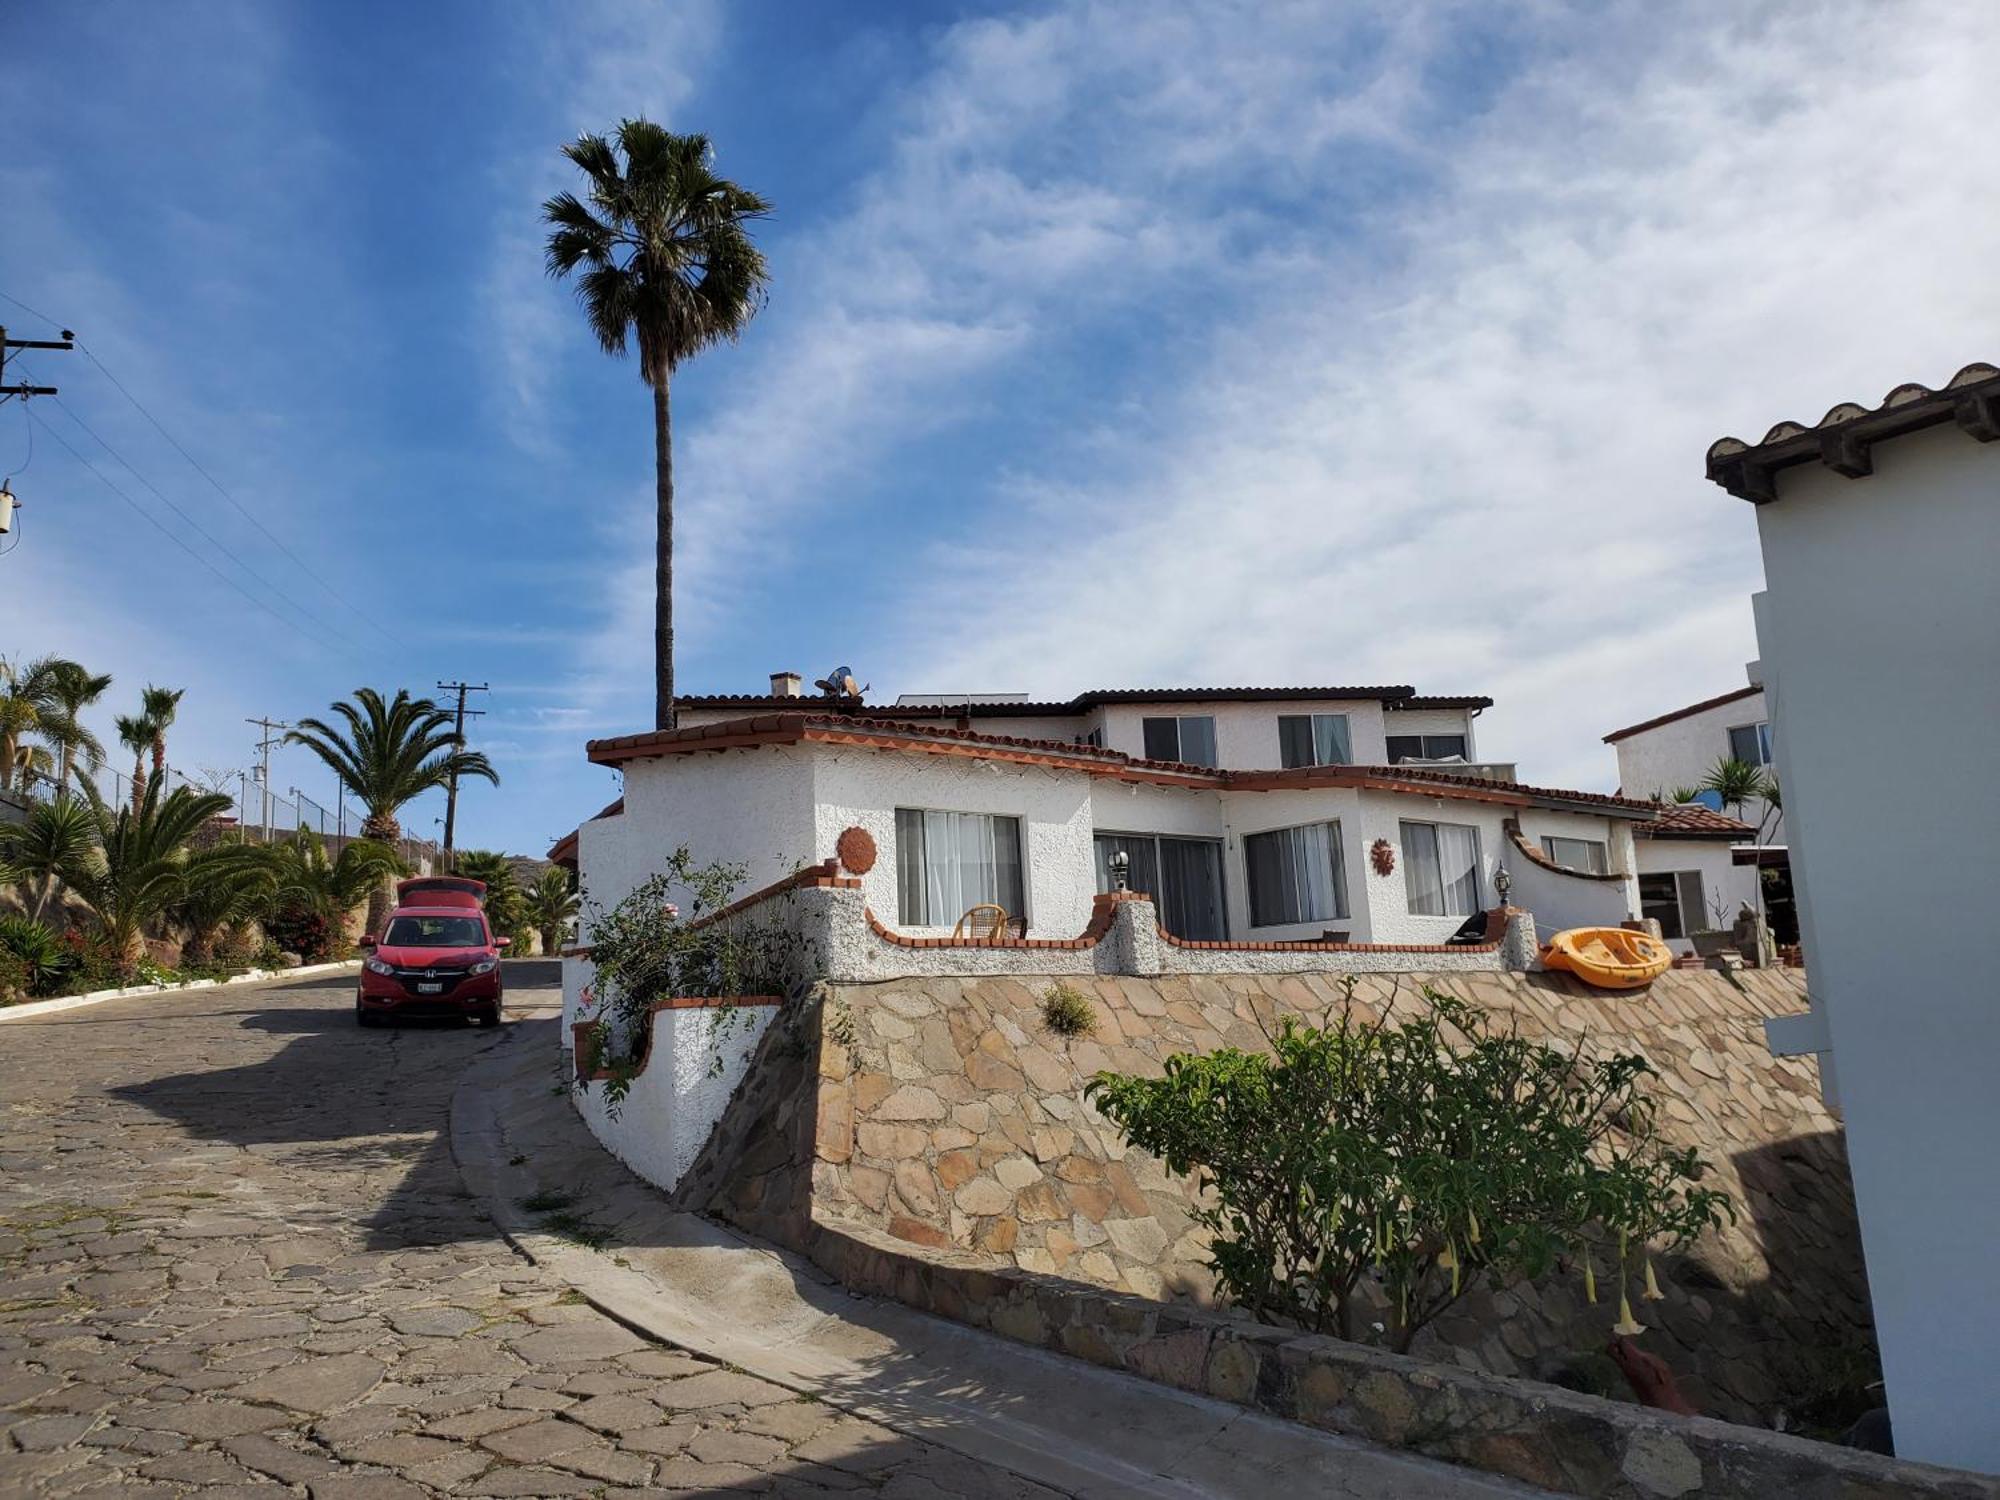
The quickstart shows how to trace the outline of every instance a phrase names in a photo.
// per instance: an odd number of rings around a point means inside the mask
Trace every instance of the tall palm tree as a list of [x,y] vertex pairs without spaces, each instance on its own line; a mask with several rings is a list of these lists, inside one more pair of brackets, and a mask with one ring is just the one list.
[[79,755],[88,769],[95,773],[104,759],[104,745],[82,722],[83,711],[98,701],[113,682],[110,674],[95,674],[73,660],[59,660],[52,665],[51,686],[52,711],[45,712],[40,729],[41,736],[55,746],[59,754],[58,790],[67,791]]
[[[365,687],[357,689],[352,700],[331,705],[345,729],[316,718],[306,718],[285,738],[315,753],[365,809],[361,837],[392,846],[402,837],[397,815],[403,805],[426,791],[444,787],[454,778],[481,777],[496,785],[500,780],[483,753],[467,751],[454,727],[453,714],[428,699],[414,699],[402,688],[386,703],[378,691]],[[379,935],[388,907],[388,885],[380,880],[369,901],[367,932]]]
[[150,747],[153,776],[158,777],[164,774],[166,767],[166,733],[175,720],[178,706],[186,689],[172,690],[148,684],[142,695],[142,714],[152,728]]
[[543,204],[543,221],[553,227],[545,247],[548,274],[564,278],[582,268],[575,287],[592,330],[606,353],[623,355],[630,335],[638,345],[640,376],[653,393],[656,458],[656,575],[655,630],[656,728],[674,726],[672,572],[674,495],[671,453],[670,382],[677,365],[719,342],[735,339],[765,300],[769,269],[745,226],[772,211],[768,200],[714,174],[711,144],[705,135],[676,135],[640,117],[621,122],[613,140],[589,133],[562,148],[564,156],[585,174],[587,202],[565,191]]
[[43,919],[58,881],[87,862],[95,847],[97,824],[85,802],[60,791],[53,800],[35,805],[25,823],[0,828],[0,879],[35,888],[30,912],[35,921]]
[[111,808],[88,778],[80,778],[95,822],[97,847],[62,878],[95,915],[115,953],[128,962],[137,956],[147,924],[164,915],[182,889],[190,840],[207,822],[229,810],[231,801],[224,795],[197,793],[185,787],[167,791],[162,778],[151,779],[138,806]]
[[539,934],[541,950],[544,956],[552,956],[560,951],[564,937],[579,909],[580,903],[573,878],[564,867],[552,865],[543,871],[537,881],[527,889],[525,903],[527,919]]
[[38,730],[56,703],[53,694],[56,659],[44,658],[21,665],[0,657],[0,790],[12,789],[18,774],[32,771],[36,760],[32,749],[23,737]]
[[147,784],[146,759],[153,745],[155,730],[151,721],[143,712],[136,715],[117,716],[114,723],[121,746],[133,753],[134,761],[131,790],[131,803],[135,809],[143,802]]

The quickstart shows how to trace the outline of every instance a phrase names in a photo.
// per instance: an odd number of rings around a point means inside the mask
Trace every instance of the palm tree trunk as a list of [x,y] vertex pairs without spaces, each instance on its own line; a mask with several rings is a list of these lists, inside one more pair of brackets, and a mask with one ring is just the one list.
[[669,381],[664,373],[653,385],[656,451],[656,576],[655,635],[656,728],[669,731],[675,727],[674,686],[673,569],[673,483]]
[[[386,876],[370,889],[364,927],[364,934],[379,937],[385,928],[391,905],[393,887]],[[400,826],[393,814],[369,815],[360,829],[361,836],[384,844],[394,851],[400,839]],[[341,914],[340,923],[344,937],[344,924],[351,912]]]
[[144,751],[135,752],[132,788],[132,805],[136,814],[143,803],[146,785],[146,772]]
[[60,747],[59,780],[59,791],[64,794],[68,792],[74,759],[74,744],[66,738]]

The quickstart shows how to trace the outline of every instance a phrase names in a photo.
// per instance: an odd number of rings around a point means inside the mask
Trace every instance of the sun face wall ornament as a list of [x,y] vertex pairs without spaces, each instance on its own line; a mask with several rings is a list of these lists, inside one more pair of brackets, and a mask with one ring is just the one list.
[[1387,877],[1394,872],[1396,865],[1396,856],[1394,847],[1385,839],[1378,838],[1370,847],[1370,859],[1373,870],[1378,876]]
[[842,867],[855,876],[864,875],[874,867],[878,855],[877,845],[868,831],[858,826],[850,826],[839,835],[836,844],[836,853]]

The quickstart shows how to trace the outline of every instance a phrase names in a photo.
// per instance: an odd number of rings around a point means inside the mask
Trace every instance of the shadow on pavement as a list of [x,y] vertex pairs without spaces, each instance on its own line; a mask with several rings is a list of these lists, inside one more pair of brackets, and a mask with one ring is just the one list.
[[[511,1036],[513,1021],[494,1032],[457,1019],[410,1021],[365,1030],[355,1025],[349,976],[328,976],[262,989],[280,1004],[173,1017],[177,1027],[209,1021],[218,1029],[213,1065],[111,1088],[112,1095],[175,1123],[196,1143],[227,1143],[255,1153],[279,1173],[304,1173],[300,1201],[355,1201],[371,1249],[494,1239],[499,1232],[467,1192],[449,1151],[450,1099],[464,1069],[474,1058]],[[528,962],[508,967],[508,1009],[513,1015],[556,998],[529,977],[546,966]],[[286,1038],[274,1053],[240,1035],[244,1031]],[[315,989],[323,998],[319,1004],[300,1004],[293,997]],[[255,1060],[230,1065],[231,1055],[255,1052]]]

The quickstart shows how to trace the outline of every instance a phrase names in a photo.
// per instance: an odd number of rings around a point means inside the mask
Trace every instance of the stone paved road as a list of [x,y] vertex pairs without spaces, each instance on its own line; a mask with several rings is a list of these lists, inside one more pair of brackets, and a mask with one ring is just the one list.
[[[465,1191],[446,1148],[447,1107],[461,1069],[494,1035],[450,1026],[359,1031],[351,1021],[351,979],[333,978],[127,1000],[0,1028],[0,1496],[309,1494],[316,1500],[395,1500],[426,1495],[525,1496],[754,1493],[801,1497],[865,1494],[896,1500],[1051,1495],[1055,1493],[626,1331],[510,1250]],[[549,966],[509,965],[517,1010]]]

